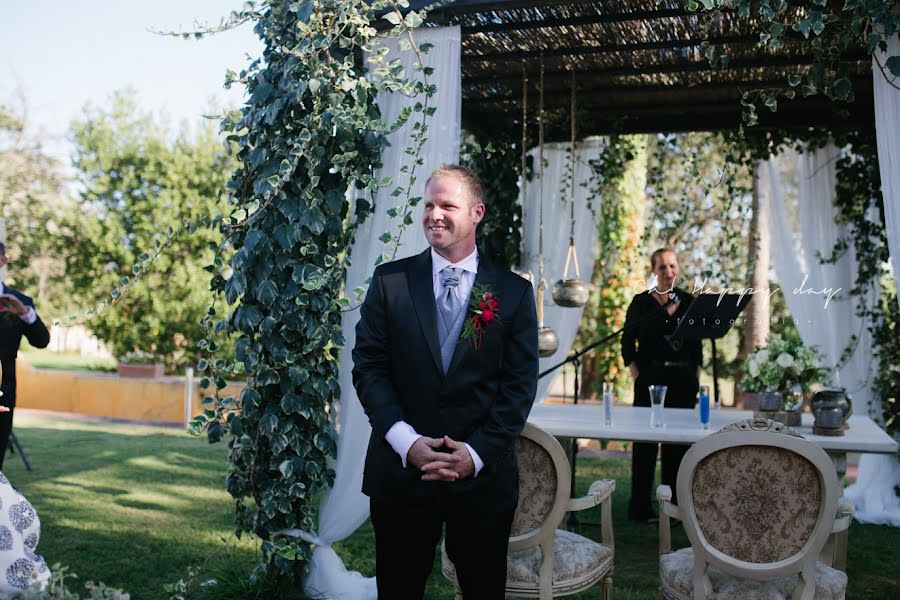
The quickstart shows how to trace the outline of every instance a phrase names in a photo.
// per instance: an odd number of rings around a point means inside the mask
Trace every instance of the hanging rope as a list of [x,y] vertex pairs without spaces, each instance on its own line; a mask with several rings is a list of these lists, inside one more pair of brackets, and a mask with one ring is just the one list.
[[571,78],[571,96],[570,115],[571,119],[570,162],[570,211],[571,217],[570,244],[574,246],[575,222],[575,171],[576,131],[576,116],[575,118],[576,103],[575,75],[574,70],[570,70]]
[[539,175],[540,179],[539,200],[539,243],[538,266],[537,313],[539,327],[543,327],[543,298],[545,286],[544,273],[543,241],[544,215],[544,117],[544,103],[545,69],[543,55],[541,55],[540,62],[539,119],[539,130],[538,134],[539,148]]
[[[528,110],[527,106],[528,96],[528,80],[526,63],[523,59],[522,64],[522,127],[521,150],[521,181],[520,186],[522,202],[522,224],[527,223],[526,216],[527,194],[526,196],[527,178],[526,172],[527,168],[527,122]],[[524,236],[521,243],[524,245]]]

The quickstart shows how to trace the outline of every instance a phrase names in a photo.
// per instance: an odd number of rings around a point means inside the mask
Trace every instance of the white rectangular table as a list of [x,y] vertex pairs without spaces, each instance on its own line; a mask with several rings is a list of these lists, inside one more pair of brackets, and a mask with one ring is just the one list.
[[[533,406],[528,421],[555,436],[592,439],[691,444],[733,422],[751,418],[753,412],[731,409],[711,410],[711,421],[709,430],[700,430],[698,410],[664,408],[666,428],[650,428],[650,407],[614,406],[613,411],[613,424],[609,428],[604,425],[602,405],[543,404],[539,403]],[[897,452],[898,444],[868,417],[860,415],[851,416],[844,436],[821,436],[812,434],[813,415],[804,413],[802,424],[796,431],[828,452],[832,457],[839,475],[843,476],[846,469],[846,452],[893,454]]]

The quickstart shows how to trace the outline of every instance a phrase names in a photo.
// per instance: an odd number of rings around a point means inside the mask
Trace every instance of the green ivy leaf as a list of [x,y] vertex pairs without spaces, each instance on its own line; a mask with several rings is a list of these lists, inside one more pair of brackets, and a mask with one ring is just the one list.
[[808,40],[811,29],[811,24],[809,18],[806,18],[792,25],[792,29],[802,34]]
[[885,65],[890,71],[894,76],[900,77],[900,56],[892,56],[887,59]]
[[284,395],[281,400],[280,405],[283,411],[287,414],[295,414],[300,412],[302,405],[302,401],[300,396],[288,393]]
[[226,301],[230,304],[237,302],[238,298],[246,292],[246,279],[242,272],[238,271],[235,271],[225,284],[225,291]]
[[313,10],[313,1],[307,1],[299,4],[296,10],[297,18],[298,21],[304,23],[308,22]]
[[832,94],[835,99],[845,101],[849,100],[852,94],[852,84],[850,80],[844,76],[834,81]]
[[235,321],[237,328],[246,334],[253,334],[263,318],[262,313],[258,307],[250,305],[251,306],[242,306],[238,308],[235,314]]
[[256,291],[256,297],[263,305],[270,307],[279,299],[278,286],[272,280],[267,280],[257,286]]

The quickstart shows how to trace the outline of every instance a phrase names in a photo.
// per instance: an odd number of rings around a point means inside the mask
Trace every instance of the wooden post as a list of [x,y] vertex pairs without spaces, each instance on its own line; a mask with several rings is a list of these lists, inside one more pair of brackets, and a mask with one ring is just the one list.
[[[0,242],[6,244],[6,225],[4,217],[0,217]],[[6,272],[7,270],[5,265],[0,266],[0,281],[6,281]]]
[[193,387],[194,371],[192,367],[188,367],[185,372],[184,410],[184,424],[185,428],[189,427],[192,417],[192,403]]

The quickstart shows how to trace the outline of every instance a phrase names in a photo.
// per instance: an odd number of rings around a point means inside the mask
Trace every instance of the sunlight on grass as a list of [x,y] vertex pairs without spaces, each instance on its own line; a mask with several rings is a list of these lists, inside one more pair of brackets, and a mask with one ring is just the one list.
[[[234,538],[234,501],[224,489],[228,447],[188,435],[180,429],[82,420],[65,420],[48,413],[17,412],[15,429],[35,469],[27,473],[18,456],[8,456],[3,474],[34,504],[43,525],[38,551],[48,562],[68,565],[82,580],[100,580],[130,592],[134,600],[166,598],[162,585],[187,577],[187,567],[201,564],[213,574],[227,566],[228,573],[222,577],[246,577],[259,559],[258,540]],[[616,560],[613,593],[616,600],[654,600],[657,596],[657,528],[626,520],[630,466],[628,458],[578,458],[577,492],[584,494],[592,481],[602,478],[617,479],[613,513],[616,541]],[[900,537],[897,529],[853,524],[850,533],[848,599],[900,597],[900,583],[893,574],[900,559]],[[374,575],[374,536],[368,520],[356,533],[334,546],[348,569]],[[439,552],[435,554],[435,567],[426,592],[426,600],[450,600],[454,589],[440,574]],[[599,508],[579,513],[581,534],[599,539]],[[566,597],[575,600],[596,600],[600,591],[596,589]],[[673,531],[673,547],[688,545],[683,529]]]

